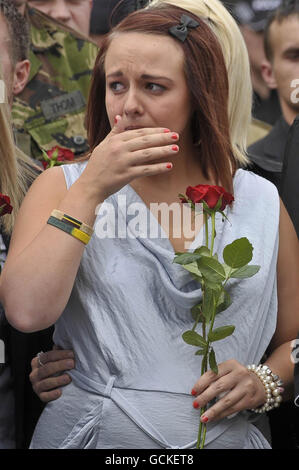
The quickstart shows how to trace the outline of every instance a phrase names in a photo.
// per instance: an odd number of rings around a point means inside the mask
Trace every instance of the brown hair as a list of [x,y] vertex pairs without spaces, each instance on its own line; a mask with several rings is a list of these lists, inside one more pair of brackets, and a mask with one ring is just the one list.
[[194,145],[200,143],[200,154],[202,170],[206,178],[213,178],[217,184],[221,183],[228,191],[232,191],[232,177],[236,169],[236,163],[233,153],[229,135],[228,102],[228,81],[227,72],[220,44],[206,21],[179,7],[167,5],[162,5],[133,13],[127,17],[112,30],[103,43],[95,63],[87,111],[87,126],[88,136],[91,152],[103,140],[110,131],[110,126],[105,106],[105,77],[104,62],[107,51],[112,40],[117,33],[139,32],[143,34],[151,34],[169,36],[168,28],[179,24],[182,14],[186,14],[200,23],[198,27],[188,31],[188,36],[184,43],[180,42],[185,58],[185,71],[186,79],[190,92],[192,103],[195,110],[192,120],[192,128]]
[[281,6],[276,9],[269,17],[264,31],[264,43],[265,55],[269,62],[272,62],[274,55],[274,53],[271,42],[271,34],[270,29],[273,23],[276,22],[280,24],[291,16],[295,16],[299,17],[299,2],[295,0],[283,2]]

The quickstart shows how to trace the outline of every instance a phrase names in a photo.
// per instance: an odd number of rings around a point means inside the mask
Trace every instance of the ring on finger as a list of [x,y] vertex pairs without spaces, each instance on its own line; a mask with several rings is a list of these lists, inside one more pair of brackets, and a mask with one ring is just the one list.
[[38,364],[41,368],[42,367],[46,365],[42,362],[41,357],[44,353],[42,352],[44,351],[41,351],[37,354]]

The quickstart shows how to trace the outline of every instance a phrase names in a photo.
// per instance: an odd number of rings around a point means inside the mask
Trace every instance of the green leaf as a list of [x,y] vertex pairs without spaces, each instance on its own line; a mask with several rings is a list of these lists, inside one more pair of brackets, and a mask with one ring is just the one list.
[[220,208],[221,208],[223,195],[222,194],[219,198],[219,199],[215,207],[214,206],[214,211],[217,212],[218,212]]
[[194,331],[190,330],[185,332],[184,332],[182,336],[183,339],[187,344],[204,348],[206,345],[207,344],[203,337]]
[[220,313],[222,311],[226,310],[232,303],[232,301],[230,296],[227,291],[222,291],[219,298],[217,303],[216,314]]
[[202,314],[202,303],[198,304],[197,304],[191,308],[191,309],[192,319],[193,317],[194,321],[196,321],[198,320],[198,316]]
[[228,218],[224,212],[223,211],[219,211],[219,213],[222,215],[223,219],[222,217],[222,221],[223,223],[225,218],[230,224],[230,222]]
[[213,348],[212,348],[209,354],[209,364],[212,371],[216,374],[218,374],[218,367],[217,365],[215,353]]
[[223,251],[223,259],[227,265],[233,268],[240,268],[246,265],[251,261],[252,257],[253,247],[247,238],[243,236],[243,238],[238,239],[233,242],[225,247]]
[[204,200],[202,201],[203,207],[203,209],[204,213],[208,213],[210,215],[213,213],[211,212],[215,212],[214,211],[210,209],[210,208]]
[[182,265],[184,266],[182,267],[191,273],[195,275],[196,275],[197,280],[201,281],[200,280],[202,279],[201,274],[201,272],[199,270],[196,262],[191,263],[186,265]]
[[192,263],[195,261],[196,261],[201,258],[201,255],[197,253],[181,253],[177,256],[175,257],[173,262],[182,265],[187,265]]
[[231,274],[231,272],[234,270],[229,266],[225,264],[227,263],[223,263],[222,265],[224,269],[226,276],[226,278],[230,278]]
[[208,280],[215,283],[220,283],[226,278],[224,269],[221,263],[212,257],[202,256],[197,262],[198,267],[204,277]]
[[194,250],[194,253],[201,254],[199,255],[206,256],[210,256],[210,251],[206,246],[202,246]]
[[236,326],[230,325],[226,326],[217,328],[211,332],[209,332],[208,337],[209,341],[213,342],[216,341],[221,340],[228,336],[230,336],[234,331]]
[[214,310],[215,306],[215,301],[216,291],[206,287],[204,291],[202,313],[207,322],[210,322],[212,314]]
[[205,349],[201,349],[197,351],[196,351],[195,355],[203,355],[207,352],[206,351]]
[[53,153],[52,155],[52,159],[55,160],[57,159],[58,155],[58,149],[56,148]]
[[256,265],[247,265],[234,271],[233,272],[230,277],[233,278],[237,278],[241,279],[248,278],[253,276],[260,270],[260,266]]
[[214,282],[207,279],[205,279],[205,287],[214,291],[219,294],[222,289],[222,283],[218,282]]

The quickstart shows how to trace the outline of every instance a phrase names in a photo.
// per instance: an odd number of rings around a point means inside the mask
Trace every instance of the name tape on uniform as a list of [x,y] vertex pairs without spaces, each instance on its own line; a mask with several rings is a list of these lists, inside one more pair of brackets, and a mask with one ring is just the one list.
[[72,112],[77,111],[85,107],[86,103],[84,98],[80,90],[76,90],[76,91],[58,96],[52,99],[41,101],[41,108],[45,118],[51,120],[63,115],[68,114]]

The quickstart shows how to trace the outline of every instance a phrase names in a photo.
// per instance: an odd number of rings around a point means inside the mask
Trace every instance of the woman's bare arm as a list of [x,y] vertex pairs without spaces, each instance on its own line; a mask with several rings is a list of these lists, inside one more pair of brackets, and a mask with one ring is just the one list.
[[48,219],[53,209],[58,209],[89,225],[94,224],[96,207],[110,195],[114,193],[137,177],[154,175],[169,172],[166,159],[174,153],[172,136],[170,132],[165,133],[163,128],[153,128],[130,130],[123,132],[119,120],[110,133],[93,152],[83,172],[76,182],[67,190],[62,168],[55,168],[48,170],[38,177],[30,189],[21,207],[14,230],[9,252],[0,281],[0,299],[4,306],[8,321],[16,328],[25,332],[30,332],[44,329],[55,323],[63,311],[68,301],[75,279],[85,245],[65,232],[47,224]]
[[64,232],[46,223],[52,210],[56,208],[77,218],[88,224],[92,225],[95,218],[95,210],[98,200],[76,183],[67,192],[63,170],[59,168],[53,168],[40,175],[30,189],[21,207],[14,230],[7,259],[1,276],[0,293],[8,321],[16,328],[25,332],[30,332],[46,328],[55,322],[64,309],[70,295],[84,248],[83,243]]

